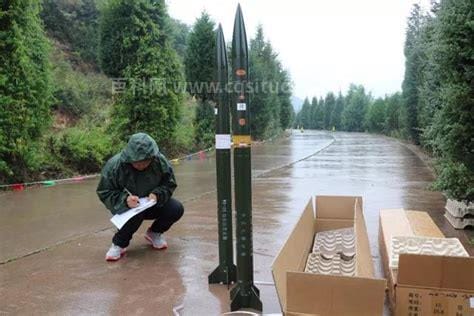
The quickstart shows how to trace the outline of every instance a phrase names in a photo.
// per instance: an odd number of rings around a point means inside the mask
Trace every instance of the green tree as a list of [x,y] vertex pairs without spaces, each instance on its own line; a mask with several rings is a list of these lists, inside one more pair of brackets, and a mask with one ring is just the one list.
[[[421,31],[419,40],[421,59],[422,60],[420,74],[420,86],[418,90],[418,122],[421,133],[420,138],[420,144],[427,149],[432,151],[431,143],[427,136],[427,132],[432,123],[436,113],[441,108],[440,95],[440,77],[443,75],[439,68],[439,64],[435,59],[434,49],[436,45],[434,41],[434,33],[437,20],[434,15],[427,15]],[[436,9],[431,13],[436,15]]]
[[209,90],[209,86],[214,80],[215,73],[216,39],[215,24],[206,12],[202,12],[193,27],[189,35],[185,58],[185,67],[186,79],[191,85],[189,89],[190,94],[198,97],[204,101],[213,98],[213,92]]
[[323,129],[324,127],[324,101],[321,97],[318,103],[317,97],[313,97],[311,105],[311,121],[310,125],[312,129]]
[[213,99],[214,93],[210,88],[215,76],[216,40],[215,24],[206,12],[202,12],[200,17],[196,21],[188,37],[188,44],[185,55],[185,71],[187,80],[189,85],[188,90],[190,94],[197,97],[202,102],[198,102],[197,111],[194,123],[195,129],[195,144],[198,148],[211,146],[212,140],[208,135],[213,135],[214,129],[214,121],[215,117],[213,109],[210,110],[209,100]]
[[472,42],[474,35],[473,21],[474,3],[470,0],[445,0],[440,2],[433,38],[434,68],[439,70],[439,85],[440,93],[437,101],[440,105],[440,109],[436,112],[427,136],[432,143],[435,155],[439,158],[437,188],[442,190],[451,198],[462,200],[474,201],[474,78],[474,65],[473,61],[474,49]]
[[346,105],[343,112],[342,119],[343,126],[345,131],[351,131],[360,132],[364,130],[364,126],[363,125],[368,105],[370,101],[370,96],[365,93],[365,88],[361,85],[357,85],[351,84],[349,90],[345,99]]
[[370,132],[380,133],[383,132],[386,119],[385,115],[386,113],[386,102],[381,98],[379,98],[369,105],[366,115],[365,119],[365,123],[366,129]]
[[406,33],[406,38],[404,52],[406,59],[404,80],[402,86],[402,90],[404,101],[404,106],[402,110],[402,115],[404,126],[404,134],[410,139],[416,143],[419,143],[420,132],[418,119],[419,95],[419,90],[421,86],[421,75],[422,63],[421,54],[422,48],[420,42],[420,36],[423,23],[423,16],[421,8],[418,4],[414,4],[412,11],[408,19],[408,25]]
[[171,32],[172,45],[175,50],[183,63],[185,58],[188,43],[188,39],[190,31],[190,27],[186,24],[178,20],[174,19],[170,19],[170,22],[172,33]]
[[398,92],[385,98],[386,108],[385,116],[384,131],[387,135],[394,136],[398,134],[400,130],[400,110],[403,105],[403,99],[401,93]]
[[324,102],[324,129],[330,130],[332,128],[331,123],[331,117],[333,112],[336,105],[336,99],[334,93],[330,92],[326,95]]
[[[101,46],[102,56],[111,56],[103,61],[110,73],[126,79],[126,90],[119,95],[113,107],[111,128],[121,140],[125,141],[129,135],[141,131],[149,134],[163,147],[168,154],[172,154],[172,149],[175,142],[176,128],[179,122],[183,96],[179,89],[175,89],[175,83],[184,81],[176,52],[172,49],[165,22],[168,18],[166,7],[164,1],[134,0],[112,0],[104,10],[104,18],[102,22],[102,30],[106,31],[100,36],[104,42]],[[114,48],[118,50],[108,52],[105,48]],[[116,23],[108,26],[106,22]],[[113,38],[116,42],[110,43]],[[123,42],[123,47],[118,44]]]
[[297,121],[299,126],[307,129],[310,129],[312,125],[311,124],[311,108],[312,108],[311,104],[308,99],[307,96],[304,100],[301,110],[298,113],[297,117]]
[[339,93],[335,103],[334,109],[332,112],[331,117],[331,121],[330,125],[332,129],[333,126],[336,130],[341,130],[342,128],[342,115],[344,108],[344,97],[340,91]]
[[40,9],[40,2],[32,0],[3,0],[0,6],[0,135],[0,182],[11,180],[16,181],[26,179],[31,170],[38,168],[37,141],[42,135],[43,131],[49,126],[51,119],[50,107],[52,102],[52,91],[48,58],[50,48],[43,29],[39,15]]
[[294,121],[295,115],[294,109],[292,105],[291,98],[292,95],[290,75],[288,71],[280,69],[278,76],[279,90],[278,94],[280,106],[280,111],[279,115],[280,119],[280,126],[282,129],[286,129],[290,127]]
[[279,94],[278,83],[281,79],[281,66],[277,58],[277,54],[273,49],[271,43],[265,40],[262,26],[258,26],[255,38],[250,40],[249,63],[249,77],[253,91],[251,91],[250,96],[252,104],[250,108],[252,136],[257,139],[266,139],[278,133],[281,129],[280,115],[281,111],[281,97]]
[[197,149],[201,149],[208,148],[213,145],[215,132],[214,134],[215,127],[214,106],[208,101],[200,101],[196,110],[196,116],[194,121],[194,125],[195,145]]
[[311,101],[310,115],[309,120],[308,127],[306,128],[313,129],[317,129],[319,125],[318,123],[318,119],[320,118],[321,113],[318,113],[319,109],[318,108],[318,101],[317,97],[313,97]]
[[[169,35],[172,33],[164,1],[160,0],[133,0],[129,1],[119,0],[108,0],[104,6],[99,23],[99,58],[102,70],[109,76],[115,78],[120,78],[124,77],[124,71],[130,65],[137,65],[141,63],[145,66],[143,56],[136,53],[145,46],[154,45],[167,50],[170,50],[170,40]],[[174,56],[171,64],[167,65],[168,60],[164,60],[160,61],[160,68],[168,68],[168,71],[180,71],[176,66],[176,59]]]

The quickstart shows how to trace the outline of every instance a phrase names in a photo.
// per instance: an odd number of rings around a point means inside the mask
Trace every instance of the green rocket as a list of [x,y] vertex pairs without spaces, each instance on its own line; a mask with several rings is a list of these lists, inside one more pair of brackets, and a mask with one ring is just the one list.
[[246,32],[241,8],[239,3],[235,17],[232,46],[232,75],[234,84],[232,98],[233,128],[234,158],[234,169],[236,224],[237,283],[231,291],[231,311],[243,308],[251,308],[262,311],[262,304],[259,298],[259,290],[255,287],[253,279],[252,209],[251,170],[251,148],[249,100],[247,92],[248,76],[248,49]]
[[228,71],[227,54],[224,37],[221,25],[219,25],[216,45],[217,49],[216,58],[216,82],[218,90],[216,113],[216,155],[217,197],[219,244],[219,265],[208,277],[209,284],[219,283],[230,284],[236,281],[236,267],[233,262],[232,214],[231,169],[231,145],[230,128],[229,105],[229,99],[227,91],[228,79]]

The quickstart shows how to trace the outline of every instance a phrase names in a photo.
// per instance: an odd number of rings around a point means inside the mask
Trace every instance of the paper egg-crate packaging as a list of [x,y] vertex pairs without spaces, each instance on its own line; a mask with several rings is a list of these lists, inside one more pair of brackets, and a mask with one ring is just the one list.
[[363,212],[362,198],[350,196],[317,196],[308,202],[302,214],[276,258],[272,266],[272,271],[282,311],[286,315],[375,315],[379,316],[383,314],[386,280],[374,278],[374,269]]
[[426,212],[414,211],[406,211],[402,209],[380,210],[379,242],[384,271],[388,281],[389,299],[391,308],[395,316],[408,315],[454,315],[459,316],[474,315],[474,258],[470,256],[459,240],[455,238],[446,238]]
[[309,255],[306,263],[305,272],[332,275],[355,276],[356,258],[356,241],[354,228],[350,228],[346,228],[326,231],[316,233],[313,245],[312,251]]
[[454,200],[448,199],[445,208],[445,217],[452,226],[456,229],[465,229],[469,227],[474,228],[474,203],[470,203],[468,204],[459,202]]

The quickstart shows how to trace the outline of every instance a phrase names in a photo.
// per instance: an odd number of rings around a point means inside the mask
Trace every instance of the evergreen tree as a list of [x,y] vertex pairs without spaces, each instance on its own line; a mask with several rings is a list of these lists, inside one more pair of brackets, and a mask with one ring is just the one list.
[[196,112],[196,116],[194,122],[194,126],[195,144],[196,148],[201,149],[208,148],[213,145],[214,140],[215,122],[214,106],[208,101],[200,101],[197,107]]
[[213,93],[210,88],[210,84],[214,81],[215,73],[216,43],[215,23],[206,12],[202,12],[194,25],[192,30],[189,35],[185,58],[185,67],[186,79],[190,85],[189,90],[190,94],[199,98],[204,101],[213,98]]
[[38,167],[38,158],[36,152],[36,142],[41,136],[43,131],[48,127],[51,120],[50,108],[52,101],[52,90],[50,76],[50,66],[48,61],[49,47],[39,16],[40,8],[39,2],[34,0],[15,1],[11,0],[4,0],[0,6],[0,139],[0,183],[6,181],[16,181],[25,179],[31,170]]
[[421,9],[418,4],[414,4],[412,11],[408,19],[408,26],[406,34],[406,39],[404,52],[406,57],[405,70],[405,75],[402,87],[404,102],[404,106],[402,111],[404,126],[404,132],[408,138],[417,143],[419,143],[419,135],[420,133],[418,120],[419,92],[421,85],[420,80],[422,63],[421,54],[420,36],[423,22],[423,17]]
[[[130,65],[144,64],[143,56],[137,54],[138,51],[144,47],[155,45],[159,49],[169,50],[170,40],[169,35],[172,33],[164,1],[160,0],[133,0],[129,1],[121,0],[108,0],[103,8],[99,25],[99,58],[102,70],[109,76],[115,78],[123,78],[125,69]],[[175,56],[169,65],[167,60],[160,61],[160,68],[168,68],[168,71],[180,71],[176,66]],[[151,50],[155,49],[150,47]]]
[[324,129],[328,130],[332,129],[331,122],[331,117],[336,104],[336,101],[334,93],[330,92],[326,95],[324,102]]
[[[183,96],[179,89],[175,89],[175,83],[183,81],[180,64],[175,52],[171,47],[164,22],[168,18],[164,1],[136,0],[112,0],[104,10],[104,14],[107,18],[102,21],[102,28],[106,32],[100,36],[104,40],[106,34],[117,41],[110,45],[108,37],[102,47],[102,58],[106,55],[111,57],[103,60],[109,72],[120,76],[126,79],[126,90],[118,96],[113,108],[111,129],[118,135],[120,139],[125,141],[129,135],[138,132],[145,132],[151,135],[169,154],[175,142],[175,131],[180,118],[180,112]],[[106,52],[107,48],[115,47],[117,51]],[[119,23],[107,26],[106,21]],[[124,48],[117,44],[123,42]]]
[[365,125],[366,129],[370,132],[380,133],[383,132],[386,118],[385,116],[386,112],[386,104],[384,100],[379,97],[376,101],[369,105],[366,115],[365,121]]
[[344,108],[344,98],[341,92],[340,91],[336,100],[334,109],[332,112],[331,117],[331,121],[330,125],[332,129],[333,126],[336,130],[341,130],[342,128],[342,115]]
[[171,37],[172,41],[172,45],[178,55],[183,63],[185,58],[186,51],[188,44],[188,39],[190,31],[190,27],[186,24],[178,20],[174,19],[170,19],[170,23],[172,32]]
[[360,85],[358,86],[351,84],[345,100],[346,101],[346,105],[343,112],[342,119],[344,130],[351,131],[360,132],[364,130],[364,126],[363,125],[368,105],[370,100],[370,96],[366,95],[364,87]]
[[302,107],[298,115],[299,116],[297,121],[299,122],[300,127],[302,127],[306,129],[310,129],[312,125],[311,122],[311,111],[312,107],[307,96],[304,100]]
[[[440,96],[440,77],[442,74],[433,52],[435,47],[434,38],[433,40],[436,21],[436,17],[428,14],[422,28],[419,41],[421,58],[420,83],[418,98],[418,123],[421,133],[420,138],[420,142],[422,146],[431,151],[433,150],[430,140],[427,137],[427,132],[430,126],[432,125],[435,114],[441,107]],[[433,14],[437,11],[435,8]]]
[[312,129],[324,129],[324,120],[325,116],[324,109],[324,100],[320,97],[319,102],[315,96],[312,100],[312,115],[311,119],[312,123]]
[[280,127],[285,130],[290,127],[293,122],[295,115],[294,109],[292,105],[291,98],[292,94],[291,87],[291,82],[289,72],[285,70],[279,70],[279,81],[278,79],[279,86],[279,94],[278,92],[280,107],[280,111],[279,115],[280,119]]
[[318,113],[319,109],[318,108],[318,99],[315,97],[313,97],[311,102],[311,106],[309,122],[308,128],[311,129],[317,129],[319,125],[318,123],[318,119],[320,118],[321,113]]
[[213,84],[215,76],[216,50],[216,39],[215,24],[206,12],[202,12],[200,17],[196,21],[188,37],[188,44],[185,55],[185,71],[188,84],[188,92],[199,99],[196,116],[194,122],[195,130],[194,132],[195,144],[198,148],[209,147],[212,143],[212,137],[208,137],[214,134],[215,127],[213,123],[215,119],[214,111],[208,101],[213,99],[215,93],[211,88],[211,84]]
[[434,152],[439,158],[437,188],[441,189],[451,198],[462,200],[474,201],[474,78],[474,66],[473,62],[474,50],[473,40],[474,36],[473,20],[474,4],[471,0],[445,0],[440,3],[433,39],[434,68],[439,70],[439,88],[441,92],[438,96],[439,109],[435,114],[432,125],[427,136],[433,144]]
[[385,133],[391,136],[395,136],[399,132],[400,128],[400,110],[403,105],[403,99],[401,94],[398,92],[394,94],[385,98],[386,107],[385,118],[384,129],[384,133]]
[[263,32],[263,28],[259,25],[255,38],[250,41],[249,62],[249,77],[252,89],[250,96],[253,104],[250,108],[252,136],[257,139],[264,139],[273,136],[281,130],[280,114],[281,112],[281,100],[277,89],[276,84],[280,79],[281,66],[273,49],[270,42],[265,40]]

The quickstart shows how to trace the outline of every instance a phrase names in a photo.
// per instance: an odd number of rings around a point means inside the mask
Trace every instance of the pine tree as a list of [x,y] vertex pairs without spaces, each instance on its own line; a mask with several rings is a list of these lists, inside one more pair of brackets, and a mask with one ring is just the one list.
[[324,102],[324,129],[329,130],[332,128],[331,123],[331,117],[336,104],[335,105],[336,101],[334,93],[330,92],[326,95]]
[[188,40],[190,31],[190,27],[186,24],[178,20],[174,19],[170,19],[170,22],[172,34],[171,39],[172,37],[172,45],[174,49],[180,58],[180,59],[184,64],[184,61],[188,44]]
[[213,145],[214,140],[215,122],[214,105],[207,101],[199,101],[196,111],[196,116],[194,122],[194,126],[195,144],[196,148],[201,149],[207,148]]
[[419,143],[419,138],[420,134],[418,113],[419,101],[419,90],[421,87],[421,70],[422,64],[421,53],[420,36],[423,23],[423,17],[421,9],[418,4],[414,4],[412,11],[408,19],[408,25],[406,35],[405,47],[404,51],[406,59],[405,68],[405,75],[402,87],[404,102],[404,106],[402,111],[402,115],[404,124],[404,131],[407,137],[416,143]]
[[395,136],[399,134],[400,128],[400,111],[403,104],[403,100],[402,96],[399,92],[385,98],[386,107],[385,118],[384,129],[384,133],[391,136]]
[[250,41],[249,62],[249,77],[252,90],[250,97],[252,103],[250,108],[252,136],[257,139],[264,139],[272,136],[278,133],[281,129],[280,117],[281,109],[281,99],[276,84],[280,79],[281,66],[270,42],[265,40],[262,26],[258,26],[255,38]]
[[[109,76],[115,78],[123,78],[125,69],[130,65],[137,65],[144,62],[137,53],[141,49],[146,46],[155,45],[159,48],[169,49],[170,40],[169,36],[172,32],[168,16],[166,10],[166,6],[163,0],[109,0],[103,9],[99,25],[99,58],[102,70]],[[168,60],[161,61],[161,68],[168,67],[170,71],[177,71],[175,57],[168,66]]]
[[318,108],[318,99],[315,97],[313,97],[311,102],[311,106],[309,123],[308,128],[311,129],[317,129],[319,125],[318,122],[319,117],[320,119],[320,113],[318,113],[319,109]]
[[385,115],[386,113],[386,103],[382,98],[378,98],[375,102],[371,103],[368,108],[365,119],[365,127],[367,131],[372,132],[379,133],[383,132],[386,119]]
[[440,93],[437,98],[441,108],[435,113],[432,125],[427,136],[433,145],[435,155],[439,158],[437,188],[442,190],[451,198],[461,200],[474,201],[474,70],[473,58],[474,54],[474,47],[472,43],[474,36],[473,20],[474,4],[471,0],[445,0],[440,3],[433,39],[434,68],[439,70],[439,85]]
[[299,113],[298,114],[299,118],[298,121],[300,125],[300,127],[302,127],[306,129],[310,129],[312,125],[311,122],[311,108],[312,108],[311,104],[308,99],[307,96],[304,100],[302,107]]
[[[418,90],[418,124],[422,134],[420,136],[420,144],[429,151],[433,150],[431,142],[427,137],[427,132],[432,124],[436,112],[441,108],[440,95],[440,78],[442,75],[434,55],[434,32],[437,19],[432,15],[427,15],[421,31],[419,40],[421,60],[420,79],[420,86]],[[436,14],[436,9],[437,5],[434,4],[432,14]]]
[[334,109],[332,112],[331,117],[331,121],[330,125],[332,129],[333,126],[336,130],[341,130],[342,128],[342,115],[344,108],[344,98],[341,92],[340,91],[336,100]]
[[184,61],[185,65],[185,70],[189,93],[199,99],[196,115],[194,121],[194,131],[195,145],[199,148],[210,147],[213,141],[212,137],[215,128],[214,124],[215,116],[212,107],[208,101],[214,99],[215,92],[211,87],[215,79],[216,47],[216,39],[215,24],[204,10],[196,21],[189,35]]
[[48,126],[51,120],[52,89],[50,76],[49,51],[49,44],[45,36],[39,16],[40,8],[39,2],[34,0],[15,1],[11,0],[4,0],[0,6],[0,132],[0,183],[8,180],[15,181],[25,179],[31,170],[37,168],[38,160],[35,152],[36,142]]
[[[102,56],[110,56],[103,61],[110,74],[115,74],[125,79],[126,87],[125,91],[119,95],[113,107],[111,128],[121,140],[125,141],[129,135],[138,132],[148,132],[170,155],[175,139],[175,131],[180,118],[180,110],[183,98],[182,92],[175,85],[183,81],[180,65],[176,54],[171,47],[165,22],[168,18],[164,1],[136,0],[112,0],[104,10],[104,14],[107,18],[102,21],[102,29],[106,32],[101,34],[102,44]],[[118,50],[107,52],[105,48],[114,48]],[[111,43],[106,34],[116,41]],[[113,22],[117,24],[109,25],[104,23]],[[123,47],[118,44],[123,43]]]
[[312,115],[311,119],[312,125],[311,129],[324,129],[324,120],[325,116],[324,109],[324,101],[321,97],[318,102],[317,97],[313,97],[312,102]]
[[291,81],[290,76],[288,71],[280,69],[279,74],[278,86],[279,90],[278,94],[280,103],[280,112],[279,116],[280,118],[280,127],[285,130],[291,126],[293,122],[295,115],[294,109],[292,105],[291,98],[292,94],[291,87]]
[[370,99],[370,95],[366,95],[364,87],[360,85],[358,86],[351,84],[349,90],[345,99],[346,103],[342,117],[343,126],[345,131],[351,131],[360,132],[364,130],[363,124],[367,109]]
[[215,23],[211,19],[209,15],[204,11],[196,21],[188,38],[188,45],[186,49],[185,60],[185,67],[186,79],[190,85],[189,90],[190,94],[204,101],[212,99],[214,94],[209,85],[214,82],[215,72],[216,44],[216,40]]

